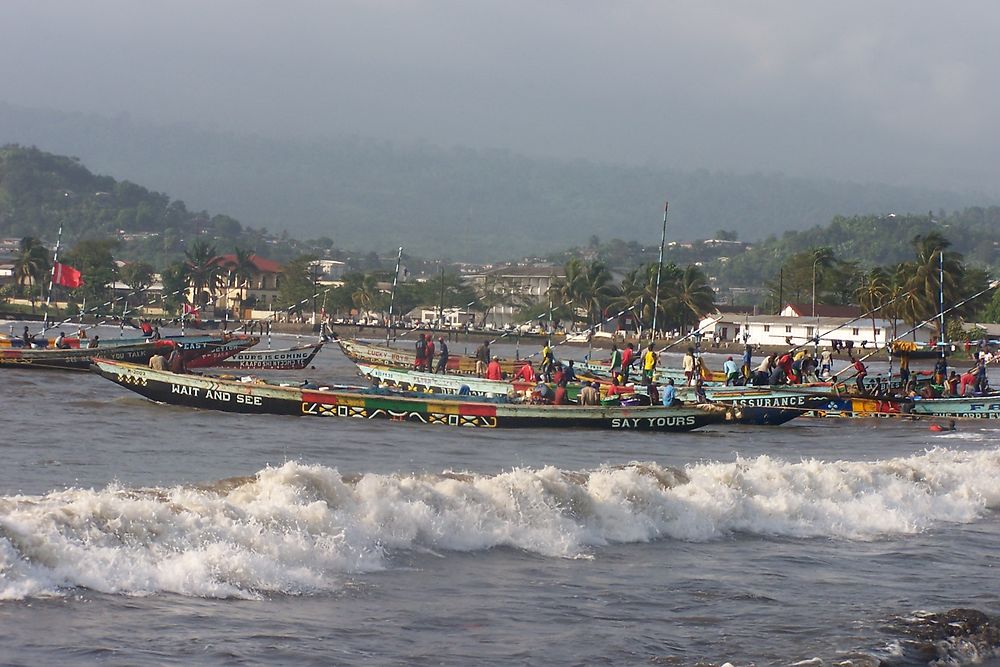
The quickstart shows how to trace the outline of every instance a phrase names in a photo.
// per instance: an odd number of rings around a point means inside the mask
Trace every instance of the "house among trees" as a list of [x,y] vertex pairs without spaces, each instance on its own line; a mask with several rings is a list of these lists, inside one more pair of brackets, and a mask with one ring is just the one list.
[[[216,275],[215,280],[197,281],[188,276],[188,298],[190,302],[213,308],[216,313],[227,312],[242,318],[244,311],[249,309],[266,310],[274,306],[278,298],[283,272],[283,265],[250,252],[241,252],[215,256],[210,263]],[[210,312],[203,314],[214,315]]]
[[465,275],[465,279],[481,296],[481,300],[488,303],[490,307],[487,320],[496,326],[502,326],[513,323],[522,309],[547,301],[553,284],[565,277],[564,268],[547,264],[528,264],[526,265],[507,265],[472,274]]

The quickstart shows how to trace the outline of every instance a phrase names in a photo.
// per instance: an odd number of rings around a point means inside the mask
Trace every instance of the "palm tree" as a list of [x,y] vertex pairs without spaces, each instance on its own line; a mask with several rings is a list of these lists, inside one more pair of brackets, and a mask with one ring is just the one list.
[[192,287],[194,303],[198,306],[204,306],[219,287],[221,282],[221,269],[215,247],[199,239],[194,242],[189,249],[185,251],[185,268],[187,283]]
[[256,254],[251,250],[245,250],[235,246],[233,259],[227,264],[227,268],[231,273],[241,291],[239,299],[241,311],[246,302],[248,290],[250,286],[250,282],[257,273],[257,268],[255,262]]
[[608,305],[618,311],[630,310],[635,320],[642,326],[646,319],[651,317],[653,301],[648,298],[650,291],[650,274],[649,267],[641,266],[626,273],[619,285],[615,296],[610,300]]
[[611,273],[604,264],[599,261],[595,261],[586,266],[577,287],[576,306],[586,310],[588,318],[588,324],[591,329],[599,322],[604,308],[616,294],[616,289],[611,283]]
[[29,236],[21,239],[18,256],[15,261],[15,275],[17,283],[22,288],[27,285],[33,314],[35,312],[36,300],[36,286],[41,291],[46,273],[51,270],[48,250],[38,239]]
[[684,268],[674,285],[675,292],[673,297],[678,308],[682,327],[687,324],[689,316],[693,317],[695,324],[703,316],[715,309],[714,291],[708,283],[708,279],[700,267],[694,265],[690,265]]
[[611,284],[611,273],[602,262],[596,260],[587,265],[577,258],[573,258],[564,265],[564,276],[554,280],[550,287],[550,296],[567,304],[572,304],[574,312],[581,310],[585,311],[589,327],[593,327],[599,320],[604,307],[613,299],[617,292],[615,286]]
[[374,310],[380,299],[381,292],[378,287],[376,277],[372,274],[365,274],[363,278],[357,286],[351,296],[354,305],[363,313],[367,314]]
[[[884,269],[876,267],[863,276],[862,284],[855,290],[855,296],[860,306],[871,313],[873,332],[873,340],[875,340],[876,320],[877,312],[885,307],[890,291],[890,280]],[[887,315],[883,312],[883,317]]]
[[[915,260],[907,266],[911,274],[906,284],[912,294],[910,306],[915,324],[920,321],[932,319],[940,310],[942,266],[943,263],[943,295],[946,302],[954,303],[960,300],[960,290],[965,270],[960,254],[945,250],[952,244],[938,232],[931,232],[924,236],[917,235],[912,241],[916,255]],[[944,332],[938,331],[938,338],[942,336]],[[940,330],[940,322],[936,323]]]

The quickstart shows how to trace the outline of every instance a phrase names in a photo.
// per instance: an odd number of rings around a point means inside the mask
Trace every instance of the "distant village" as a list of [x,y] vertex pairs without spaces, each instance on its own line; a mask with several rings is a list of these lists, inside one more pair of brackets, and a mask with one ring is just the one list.
[[[563,334],[585,340],[622,340],[641,331],[641,325],[627,318],[608,319],[589,327],[584,317],[561,319],[552,317],[554,288],[566,278],[565,267],[547,258],[536,257],[514,262],[480,264],[454,263],[448,265],[474,293],[480,293],[486,284],[501,284],[511,298],[496,300],[486,313],[471,302],[465,307],[426,302],[394,315],[393,326],[434,328],[440,330],[515,331],[526,334]],[[864,319],[861,307],[785,302],[778,313],[764,313],[756,306],[733,305],[733,294],[760,294],[763,286],[715,289],[714,306],[691,324],[697,342],[705,349],[750,346],[783,347],[814,341],[864,350],[885,346],[898,335],[900,323],[879,317]],[[385,326],[388,322],[385,308],[326,309],[322,299],[313,298],[312,307],[294,311],[280,307],[285,265],[254,253],[250,273],[241,279],[231,271],[221,270],[222,278],[191,317],[219,321],[268,321],[304,324],[317,327],[322,323],[337,325]],[[684,253],[697,266],[726,262],[732,256],[750,249],[750,244],[730,239],[708,239],[692,242],[670,242],[667,247]],[[320,258],[309,262],[309,276],[315,289],[314,297],[344,287],[351,259]],[[0,289],[17,283],[16,261],[21,238],[1,238],[0,243]],[[397,285],[432,283],[439,277],[433,261],[418,261],[416,266],[400,265],[396,278]],[[395,257],[378,258],[386,278],[375,283],[377,290],[386,296],[392,292]],[[148,304],[162,304],[164,295],[163,277],[156,272],[145,291]],[[909,337],[923,344],[934,343],[935,329],[927,324]],[[120,280],[110,284],[111,298],[126,299],[134,289]],[[147,304],[140,312],[152,317],[170,316],[162,308]],[[220,268],[232,265],[235,256],[223,253],[216,258]],[[194,287],[189,285],[183,300],[198,303]],[[134,240],[135,234],[122,232],[122,241]],[[27,300],[7,298],[8,303],[28,304]],[[525,311],[542,312],[526,320]],[[685,332],[667,330],[665,335],[680,335]],[[584,250],[580,259],[590,259]]]

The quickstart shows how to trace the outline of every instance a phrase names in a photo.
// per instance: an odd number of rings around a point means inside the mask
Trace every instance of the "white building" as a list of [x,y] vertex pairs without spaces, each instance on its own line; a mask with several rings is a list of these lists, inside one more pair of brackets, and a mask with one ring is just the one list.
[[[698,326],[707,340],[718,335],[720,341],[769,346],[801,345],[818,337],[820,345],[830,346],[835,339],[844,343],[851,341],[854,346],[870,348],[883,346],[909,329],[910,325],[902,321],[896,321],[895,335],[892,321],[876,318],[873,323],[872,318],[856,319],[824,316],[815,318],[809,317],[774,315],[748,315],[715,313],[702,319]],[[916,331],[916,341],[926,343],[934,335],[932,326],[928,325]],[[914,339],[911,334],[906,336],[907,341]]]

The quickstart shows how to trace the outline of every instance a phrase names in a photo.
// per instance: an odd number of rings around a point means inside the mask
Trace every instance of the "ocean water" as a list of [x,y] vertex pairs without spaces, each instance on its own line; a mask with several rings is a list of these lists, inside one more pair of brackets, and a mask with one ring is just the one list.
[[[381,422],[243,416],[159,406],[92,375],[4,370],[0,449],[0,664],[624,665],[1000,664],[994,619],[1000,612],[1000,423],[961,422],[955,433],[934,434],[922,423],[887,420],[795,420],[779,428],[723,426],[677,435],[544,430],[475,431]],[[352,382],[352,367],[334,346],[326,348],[311,369],[289,378]]]

